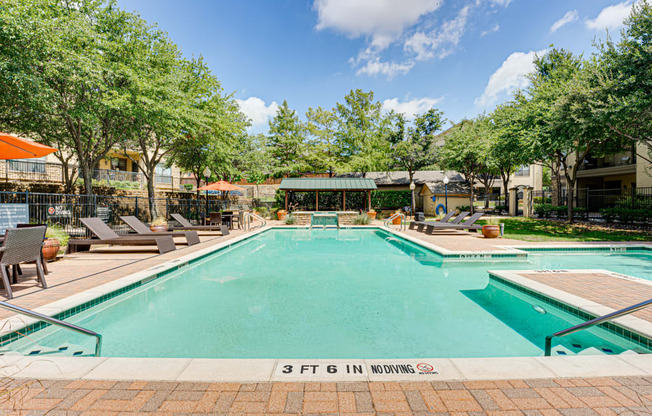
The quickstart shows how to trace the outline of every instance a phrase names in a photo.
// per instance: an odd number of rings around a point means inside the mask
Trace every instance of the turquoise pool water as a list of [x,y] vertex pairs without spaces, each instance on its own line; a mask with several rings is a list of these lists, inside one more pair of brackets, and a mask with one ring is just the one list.
[[[652,280],[650,253],[530,254],[529,260],[489,262],[442,263],[441,256],[379,230],[368,229],[330,230],[286,230],[267,231],[127,293],[71,317],[66,320],[103,334],[103,356],[222,358],[379,358],[541,356],[545,335],[580,322],[577,318],[497,283],[489,283],[487,269],[543,269],[602,268]],[[93,351],[93,340],[52,327],[30,334],[29,338],[9,346],[29,353],[38,346]],[[563,346],[574,353],[594,346],[616,353],[635,348],[633,344],[598,328],[561,339]]]

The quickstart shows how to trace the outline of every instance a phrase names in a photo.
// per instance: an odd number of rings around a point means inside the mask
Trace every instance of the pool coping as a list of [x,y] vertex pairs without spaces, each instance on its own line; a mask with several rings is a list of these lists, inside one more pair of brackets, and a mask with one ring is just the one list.
[[[522,292],[540,299],[555,306],[560,307],[570,313],[588,320],[617,311],[612,308],[530,279],[520,274],[527,274],[538,273],[571,274],[575,273],[584,274],[600,273],[615,278],[632,281],[652,287],[652,281],[647,280],[602,269],[567,269],[562,270],[487,270],[490,278]],[[647,349],[652,349],[652,322],[631,315],[627,315],[609,321],[601,326],[607,330],[638,344]],[[626,332],[632,332],[639,335],[635,337]]]
[[[0,375],[17,378],[64,379],[154,380],[159,381],[230,381],[251,382],[276,381],[425,381],[568,377],[623,376],[638,376],[652,373],[652,355],[548,357],[445,358],[332,360],[324,359],[305,360],[277,359],[195,359],[161,358],[9,356],[0,356]],[[196,252],[126,276],[108,283],[34,309],[43,314],[54,315],[118,291],[138,282],[143,284],[207,256],[272,229],[307,228],[274,225],[263,227],[243,235],[211,246]],[[469,260],[501,258],[527,258],[527,251],[506,246],[508,253],[457,251],[448,250],[392,229],[393,228],[375,226],[342,226],[346,229],[365,229],[374,228],[384,230],[437,253],[448,259]],[[0,320],[0,336],[20,329],[39,320],[14,316]],[[373,368],[406,369],[416,370],[418,363],[433,365],[437,372],[377,373]],[[328,373],[329,364],[343,369],[354,365],[363,367],[363,373]],[[286,364],[314,370],[312,374],[284,374],[282,370]],[[646,246],[641,244],[629,244],[634,247]]]

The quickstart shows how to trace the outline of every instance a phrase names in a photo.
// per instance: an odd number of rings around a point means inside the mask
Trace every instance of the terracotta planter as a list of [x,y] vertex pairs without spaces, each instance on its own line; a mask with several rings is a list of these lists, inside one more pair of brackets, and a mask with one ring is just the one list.
[[283,221],[285,220],[287,213],[288,212],[284,210],[280,210],[276,212],[278,213],[277,214],[278,220]]
[[44,246],[43,244],[42,251],[43,257],[45,261],[53,261],[57,256],[58,252],[60,248],[60,243],[57,239],[49,238],[44,241]]
[[402,220],[402,217],[399,216],[392,219],[393,226],[394,225],[400,225]]
[[150,225],[150,230],[154,232],[163,232],[168,230],[168,225],[166,224],[161,224],[157,225]]
[[374,212],[367,212],[367,216],[371,219],[375,219],[377,214],[374,210]]
[[483,234],[485,238],[496,238],[500,236],[500,226],[498,225],[483,225],[482,228],[482,234]]

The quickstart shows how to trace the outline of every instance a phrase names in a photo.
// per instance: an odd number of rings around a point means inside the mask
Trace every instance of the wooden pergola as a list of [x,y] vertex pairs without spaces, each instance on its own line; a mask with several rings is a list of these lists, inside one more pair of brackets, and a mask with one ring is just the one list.
[[367,195],[367,209],[371,210],[371,191],[378,189],[373,179],[360,178],[284,178],[281,183],[279,189],[286,191],[285,196],[285,210],[288,209],[288,191],[305,192],[316,192],[316,203],[315,210],[319,212],[319,192],[342,192],[342,210],[346,210],[346,191],[352,191],[357,192],[364,191]]

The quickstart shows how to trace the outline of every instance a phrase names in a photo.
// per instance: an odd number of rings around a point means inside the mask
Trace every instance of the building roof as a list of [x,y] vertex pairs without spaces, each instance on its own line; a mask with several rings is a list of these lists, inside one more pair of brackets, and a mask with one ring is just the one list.
[[469,184],[462,182],[450,182],[446,188],[443,182],[435,182],[433,183],[425,183],[424,185],[435,195],[448,193],[449,194],[463,194],[465,195],[470,194],[471,190]]
[[294,190],[309,191],[326,190],[373,190],[378,189],[373,179],[365,178],[284,178],[281,183],[279,189],[284,190]]
[[[450,183],[459,182],[465,182],[464,178],[457,172],[453,171],[430,170],[428,171],[418,171],[414,173],[414,181],[416,185],[421,185],[427,183],[434,183],[439,182],[443,184],[443,180],[445,176],[448,176]],[[373,179],[376,185],[408,185],[410,184],[408,171],[393,171],[389,172],[368,172],[364,178]],[[339,177],[355,178],[363,176],[359,173],[349,173],[341,175]]]

